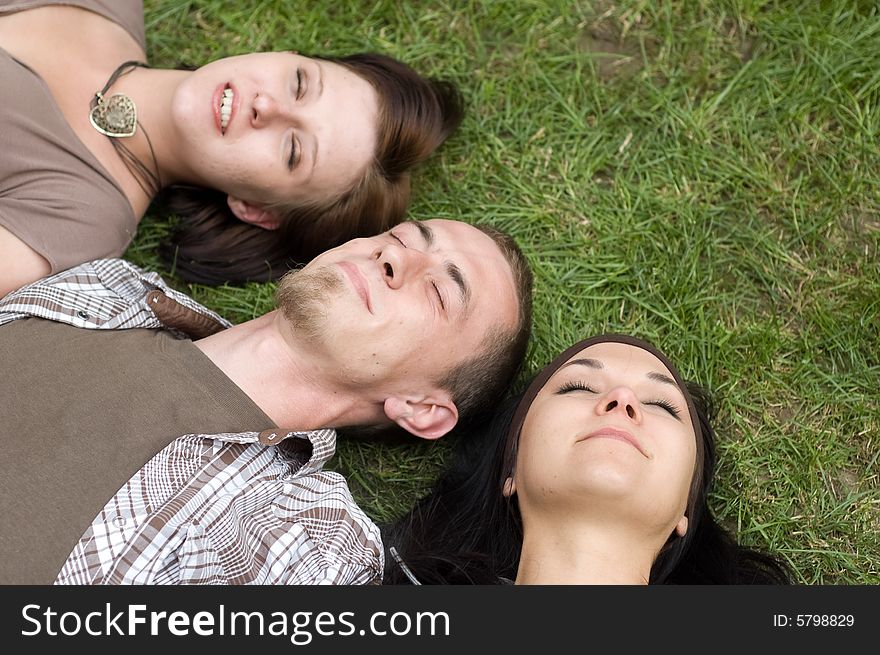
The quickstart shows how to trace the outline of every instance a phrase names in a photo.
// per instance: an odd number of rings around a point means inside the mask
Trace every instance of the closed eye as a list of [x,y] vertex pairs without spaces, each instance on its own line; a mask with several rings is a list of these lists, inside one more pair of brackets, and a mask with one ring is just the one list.
[[[431,283],[440,305],[442,310],[445,312],[446,310],[446,306],[439,288],[436,283],[432,281]],[[389,232],[389,235],[399,243],[403,248],[407,248],[406,244],[393,232]]]
[[663,409],[675,418],[680,419],[681,411],[669,402],[663,399],[659,399],[645,403],[648,405],[652,405],[660,407]]
[[287,166],[290,171],[293,170],[297,162],[297,154],[296,141],[295,137],[291,134],[291,139],[290,154],[287,162]]
[[303,73],[301,68],[297,68],[296,74],[297,82],[297,88],[295,97],[298,101],[303,97],[304,93],[303,77]]
[[556,392],[558,394],[564,394],[576,391],[582,391],[592,393],[596,393],[596,391],[581,381],[570,381],[561,385]]
[[436,283],[432,281],[432,285],[439,301],[440,305],[444,312],[446,311],[446,307],[439,289]]

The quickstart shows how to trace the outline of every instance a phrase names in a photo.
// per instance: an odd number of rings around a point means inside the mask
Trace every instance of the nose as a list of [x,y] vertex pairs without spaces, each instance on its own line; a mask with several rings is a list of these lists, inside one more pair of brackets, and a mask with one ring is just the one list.
[[288,105],[278,102],[272,95],[265,93],[258,93],[253,100],[251,108],[252,113],[251,122],[254,127],[261,127],[271,123],[275,118],[290,118],[291,114],[291,109]]
[[641,423],[642,417],[640,407],[640,402],[633,392],[629,387],[621,385],[613,388],[606,392],[599,400],[596,407],[597,414],[602,415],[615,413],[624,414],[631,420],[637,423]]
[[407,248],[394,244],[386,244],[374,252],[374,257],[379,265],[385,282],[391,289],[399,289],[409,280],[422,276],[430,265],[430,255],[412,248]]

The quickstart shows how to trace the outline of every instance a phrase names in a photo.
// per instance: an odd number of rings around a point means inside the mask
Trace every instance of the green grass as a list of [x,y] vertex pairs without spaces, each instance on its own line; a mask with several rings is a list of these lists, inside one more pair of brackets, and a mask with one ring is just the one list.
[[[534,338],[525,368],[530,373],[578,338],[606,330],[648,337],[667,352],[685,374],[714,390],[719,406],[719,477],[711,502],[719,517],[747,543],[772,549],[792,563],[802,584],[880,584],[880,258],[880,10],[874,2],[648,1],[595,2],[513,1],[407,3],[345,0],[299,3],[276,0],[146,0],[149,55],[153,64],[172,66],[257,50],[293,49],[330,55],[371,49],[401,58],[424,73],[450,78],[460,84],[469,106],[461,130],[415,175],[412,217],[488,222],[513,234],[532,262],[536,277]],[[346,474],[357,500],[376,521],[394,517],[429,486],[452,442],[395,446],[342,442],[332,467]],[[273,284],[214,289],[179,285],[235,322],[246,320],[272,309]],[[126,256],[160,270],[154,247],[168,226],[148,216]]]

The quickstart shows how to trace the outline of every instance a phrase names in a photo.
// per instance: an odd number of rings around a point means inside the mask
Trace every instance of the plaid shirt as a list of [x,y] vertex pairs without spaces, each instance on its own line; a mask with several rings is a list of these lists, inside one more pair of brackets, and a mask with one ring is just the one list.
[[[72,550],[54,584],[380,584],[384,558],[379,529],[355,503],[342,475],[320,470],[335,451],[335,431],[326,429],[307,432],[253,432],[213,435],[192,434],[180,436],[152,458],[103,507]],[[177,336],[199,338],[229,327],[230,323],[185,295],[168,287],[160,277],[119,259],[93,261],[40,280],[0,299],[0,326],[20,318],[37,317],[91,329],[158,328],[172,330]]]

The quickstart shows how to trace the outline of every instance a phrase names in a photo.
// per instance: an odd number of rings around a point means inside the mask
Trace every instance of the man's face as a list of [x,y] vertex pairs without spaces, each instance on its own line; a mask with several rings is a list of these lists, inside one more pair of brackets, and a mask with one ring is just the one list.
[[281,309],[299,338],[308,339],[311,346],[327,359],[328,365],[342,384],[357,388],[369,385],[388,393],[415,391],[423,384],[436,382],[444,373],[480,351],[486,336],[496,331],[513,329],[517,319],[517,296],[511,269],[500,249],[489,236],[464,222],[446,220],[403,223],[382,234],[368,238],[355,239],[315,257],[303,270],[288,275],[280,284]]

